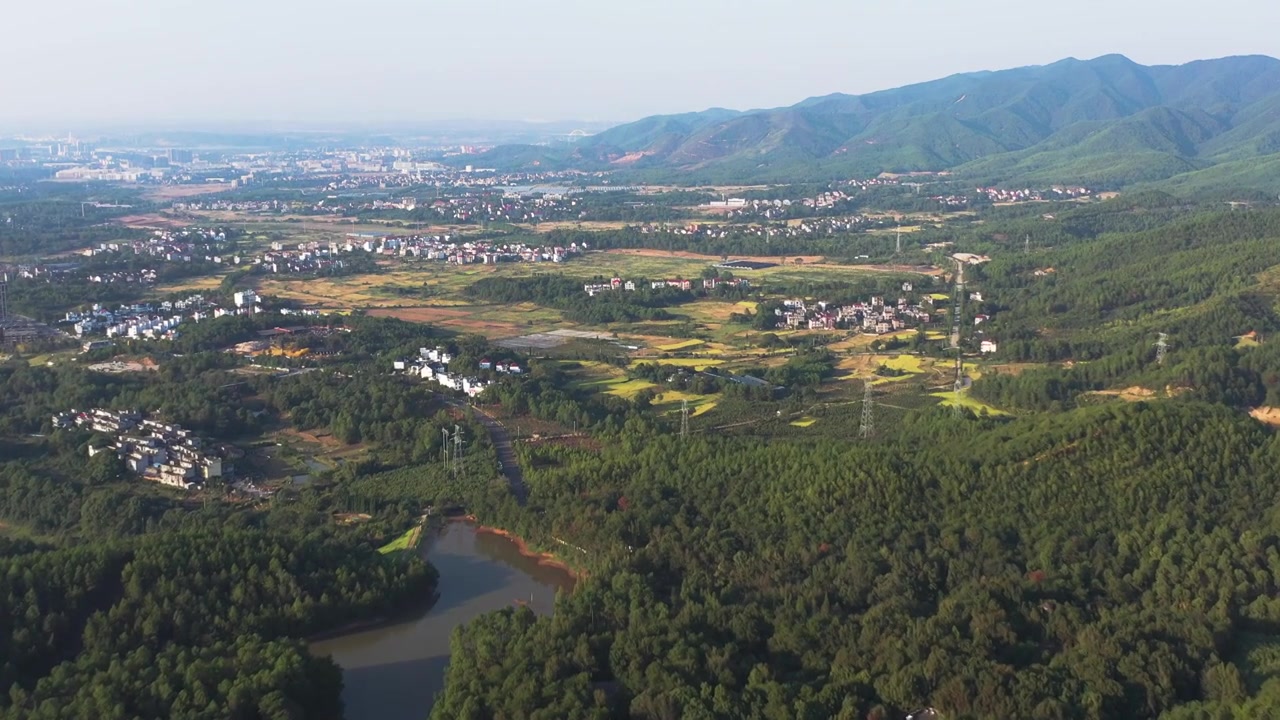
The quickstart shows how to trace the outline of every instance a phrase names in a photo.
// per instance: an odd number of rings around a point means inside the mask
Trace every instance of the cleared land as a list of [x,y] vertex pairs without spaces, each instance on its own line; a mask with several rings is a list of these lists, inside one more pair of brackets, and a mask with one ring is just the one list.
[[416,526],[383,547],[379,548],[378,552],[385,555],[395,552],[416,549],[422,530],[421,525]]
[[200,184],[169,185],[157,187],[148,186],[143,195],[147,200],[162,201],[169,201],[203,195],[226,192],[235,188],[229,183],[204,183]]

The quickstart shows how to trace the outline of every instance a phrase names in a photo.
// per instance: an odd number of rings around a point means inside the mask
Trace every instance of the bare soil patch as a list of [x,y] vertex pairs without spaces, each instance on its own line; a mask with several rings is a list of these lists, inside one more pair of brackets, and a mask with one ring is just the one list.
[[1156,391],[1138,386],[1134,386],[1128,388],[1120,389],[1097,391],[1088,394],[1110,397],[1115,397],[1130,402],[1136,402],[1151,399],[1156,397]]
[[160,187],[148,188],[143,194],[147,199],[156,200],[170,200],[186,198],[202,195],[226,192],[234,188],[230,183],[204,183],[202,184],[170,185]]
[[370,309],[367,314],[377,317],[393,317],[404,320],[416,322],[435,322],[468,317],[470,312],[439,306],[428,306],[424,307],[388,308]]
[[1280,427],[1280,408],[1276,407],[1264,407],[1252,409],[1249,414],[1254,418],[1265,424],[1272,426]]
[[[710,262],[721,262],[721,257],[696,253],[685,251],[672,251],[644,248],[633,248],[631,249],[612,249],[604,251],[608,254],[628,255],[645,257],[676,258],[703,260]],[[769,263],[793,263],[795,259],[800,258],[803,264],[819,264],[825,260],[825,256],[796,256],[792,255],[784,256],[748,256],[732,255],[730,259]]]
[[189,223],[178,219],[163,216],[157,213],[130,215],[117,218],[114,222],[130,228],[145,228],[162,229],[186,227]]

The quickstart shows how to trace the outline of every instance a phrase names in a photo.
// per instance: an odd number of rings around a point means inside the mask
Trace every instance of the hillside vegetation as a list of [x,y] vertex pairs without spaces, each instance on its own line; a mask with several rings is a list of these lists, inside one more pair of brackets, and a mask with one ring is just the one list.
[[1280,104],[1280,60],[1255,56],[1200,61],[1178,66],[1143,66],[1113,54],[1085,61],[1068,59],[1050,65],[964,74],[925,83],[858,96],[838,94],[809,99],[789,107],[738,113],[719,109],[681,115],[651,117],[594,135],[569,151],[511,147],[496,149],[485,162],[509,165],[568,166],[627,171],[639,179],[683,181],[796,181],[894,172],[951,170],[963,178],[992,183],[1011,181],[1116,186],[1191,176],[1178,182],[1203,183],[1197,173],[1247,160],[1264,160],[1261,171],[1240,167],[1244,188],[1280,187],[1274,161],[1280,151],[1280,122],[1273,110]]

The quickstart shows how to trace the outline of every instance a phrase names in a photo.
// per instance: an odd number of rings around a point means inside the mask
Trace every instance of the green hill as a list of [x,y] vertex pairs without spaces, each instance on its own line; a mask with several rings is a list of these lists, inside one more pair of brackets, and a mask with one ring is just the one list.
[[[951,171],[959,177],[984,182],[1059,182],[1111,187],[1140,182],[1158,182],[1221,168],[1213,177],[1249,169],[1247,161],[1280,151],[1280,60],[1261,56],[1232,57],[1173,66],[1143,66],[1116,54],[1089,60],[1068,59],[1048,65],[957,75],[929,82],[862,95],[836,94],[808,99],[790,107],[742,112],[718,109],[680,115],[655,116],[607,130],[563,151],[499,148],[481,162],[512,167],[530,166],[529,157],[540,165],[633,171],[646,177],[693,181],[781,181],[869,175],[887,171]],[[1242,181],[1269,190],[1272,173],[1247,172]]]

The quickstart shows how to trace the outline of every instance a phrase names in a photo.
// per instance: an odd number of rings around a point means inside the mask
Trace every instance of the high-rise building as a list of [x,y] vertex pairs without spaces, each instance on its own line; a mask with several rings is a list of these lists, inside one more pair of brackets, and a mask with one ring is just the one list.
[[194,161],[194,157],[193,152],[189,150],[176,148],[167,150],[167,157],[170,162],[176,164],[188,164]]

